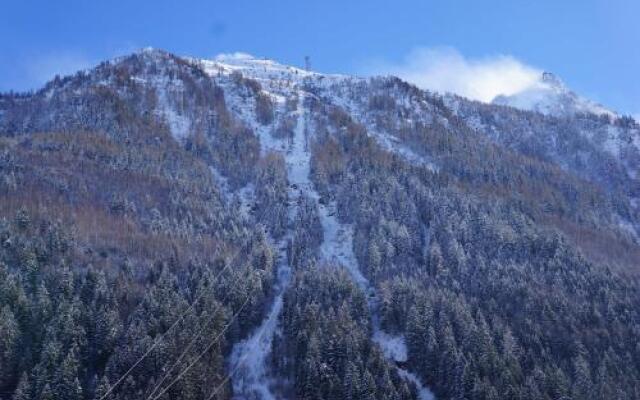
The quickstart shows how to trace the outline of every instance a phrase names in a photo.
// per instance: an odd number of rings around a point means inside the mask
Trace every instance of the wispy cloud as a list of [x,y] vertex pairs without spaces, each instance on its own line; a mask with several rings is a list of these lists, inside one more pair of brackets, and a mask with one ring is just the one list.
[[467,58],[455,49],[448,47],[439,48],[417,48],[411,51],[400,63],[378,62],[369,67],[366,72],[370,74],[388,74],[397,76],[422,88],[443,93],[447,92],[454,93],[473,99],[488,102],[500,94],[509,95],[522,91],[538,83],[542,72],[541,70],[523,63],[512,56],[500,55],[475,59]]
[[224,62],[226,60],[250,60],[255,58],[254,56],[248,53],[244,52],[235,52],[231,53],[223,53],[217,54],[214,58],[218,61]]

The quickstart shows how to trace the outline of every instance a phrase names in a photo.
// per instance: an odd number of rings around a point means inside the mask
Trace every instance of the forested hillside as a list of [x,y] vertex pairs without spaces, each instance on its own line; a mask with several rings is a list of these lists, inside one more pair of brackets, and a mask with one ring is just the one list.
[[148,49],[53,81],[37,92],[0,94],[0,398],[9,400],[62,399],[442,399],[638,399],[640,394],[640,128],[632,118],[596,114],[548,115],[427,92],[392,77],[364,79],[317,73],[246,56],[199,60]]

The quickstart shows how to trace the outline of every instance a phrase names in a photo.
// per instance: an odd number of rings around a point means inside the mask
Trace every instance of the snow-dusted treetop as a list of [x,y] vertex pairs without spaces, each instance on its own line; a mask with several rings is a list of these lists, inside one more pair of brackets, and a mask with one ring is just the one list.
[[324,74],[317,72],[307,70],[293,66],[282,64],[270,59],[257,57],[247,53],[241,52],[219,54],[212,59],[185,58],[193,62],[196,62],[203,66],[206,72],[212,75],[239,72],[253,79],[260,81],[286,80],[301,81],[305,78],[310,77],[321,78],[321,77],[337,79],[344,78],[347,76],[332,74]]

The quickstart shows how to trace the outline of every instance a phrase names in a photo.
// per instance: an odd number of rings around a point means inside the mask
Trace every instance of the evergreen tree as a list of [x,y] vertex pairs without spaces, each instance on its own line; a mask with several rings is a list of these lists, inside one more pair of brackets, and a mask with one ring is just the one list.
[[30,381],[27,374],[23,373],[19,381],[18,385],[13,394],[12,400],[32,400],[32,388],[30,384]]
[[18,346],[21,335],[19,325],[12,312],[8,306],[5,306],[0,309],[0,389],[9,387],[15,381],[16,368],[19,361],[19,350]]

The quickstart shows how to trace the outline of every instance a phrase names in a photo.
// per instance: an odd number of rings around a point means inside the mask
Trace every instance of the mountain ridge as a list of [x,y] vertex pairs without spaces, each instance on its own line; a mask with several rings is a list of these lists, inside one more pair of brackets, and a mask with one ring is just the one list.
[[[173,138],[182,144],[193,139],[195,133],[215,129],[209,120],[206,101],[214,91],[207,88],[213,84],[226,93],[225,103],[243,124],[260,134],[263,150],[270,147],[271,129],[268,122],[274,118],[274,107],[280,107],[302,87],[320,100],[353,114],[357,121],[364,124],[380,145],[415,162],[438,169],[433,157],[418,153],[404,140],[375,127],[377,122],[367,117],[370,106],[353,97],[353,91],[380,82],[386,82],[387,78],[357,78],[341,75],[327,75],[300,69],[244,54],[224,55],[212,60],[182,58],[162,50],[147,48],[136,53],[106,62],[93,69],[50,82],[40,91],[30,96],[15,98],[5,95],[5,100],[20,108],[19,104],[34,99],[29,106],[47,107],[53,101],[64,108],[65,102],[92,87],[106,89],[110,96],[133,98],[135,91],[148,91],[145,103],[132,104],[145,119],[166,125]],[[526,123],[514,130],[509,121],[513,119],[508,108],[479,103],[455,96],[424,93],[413,87],[416,96],[398,99],[380,97],[382,107],[402,106],[410,124],[441,125],[445,128],[452,123],[451,116],[459,119],[470,129],[513,150],[529,152],[533,149],[540,153],[536,157],[545,162],[550,161],[575,174],[627,192],[632,200],[637,197],[637,183],[628,184],[637,179],[640,162],[640,126],[630,119],[608,115],[584,114],[540,117],[523,111],[516,118]],[[59,123],[51,120],[59,117],[69,127],[86,125],[87,121],[61,118],[69,110],[62,109],[60,114],[29,113],[28,124],[36,125],[28,129],[47,130],[49,125]],[[11,116],[0,100],[0,127],[20,132],[19,124],[11,128]],[[563,92],[567,90],[557,77],[547,73],[545,82]],[[129,71],[127,81],[118,81],[117,75],[110,75],[112,70]],[[104,121],[96,114],[96,122],[114,127],[119,123],[108,118]],[[238,82],[246,84],[244,93],[236,90]],[[558,140],[565,137],[571,144],[558,146]],[[582,151],[590,160],[575,158]],[[612,176],[610,161],[616,165]],[[398,80],[399,87],[407,84]]]

